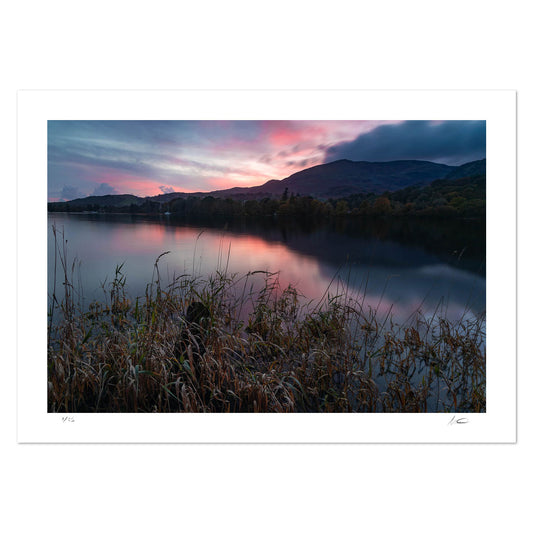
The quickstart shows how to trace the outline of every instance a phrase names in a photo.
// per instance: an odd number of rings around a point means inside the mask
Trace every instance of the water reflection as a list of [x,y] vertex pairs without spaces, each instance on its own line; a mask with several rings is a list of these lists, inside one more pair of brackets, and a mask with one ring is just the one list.
[[404,321],[418,309],[431,316],[437,307],[451,319],[483,312],[485,307],[485,226],[463,221],[356,221],[342,220],[327,224],[303,222],[290,224],[268,219],[252,221],[243,220],[187,222],[174,220],[167,217],[148,217],[124,215],[55,214],[49,214],[49,293],[52,289],[54,266],[54,248],[52,224],[65,233],[71,260],[75,257],[81,262],[81,282],[86,300],[101,298],[101,283],[113,277],[115,266],[123,263],[131,296],[142,296],[152,276],[154,261],[163,252],[172,252],[162,258],[159,267],[168,280],[179,274],[208,275],[219,269],[242,273],[259,270],[279,272],[280,286],[285,287],[290,284],[310,300],[318,300],[329,291],[333,293],[344,287],[364,296],[365,304],[379,309],[379,314],[386,315],[392,307],[396,321]]

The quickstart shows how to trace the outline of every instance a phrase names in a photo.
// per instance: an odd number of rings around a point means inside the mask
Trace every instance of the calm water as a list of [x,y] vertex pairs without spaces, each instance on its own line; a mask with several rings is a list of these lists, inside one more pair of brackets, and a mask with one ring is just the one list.
[[114,278],[115,266],[123,263],[130,297],[142,296],[152,278],[154,262],[161,253],[169,251],[160,261],[159,266],[163,277],[168,279],[181,274],[208,275],[218,269],[241,273],[259,270],[278,272],[281,288],[291,284],[309,300],[319,300],[325,292],[336,292],[340,278],[354,294],[364,295],[366,304],[378,309],[379,314],[386,315],[391,307],[396,322],[403,322],[419,308],[424,314],[432,315],[437,308],[450,319],[480,314],[485,311],[485,226],[471,221],[435,221],[413,220],[336,221],[328,224],[285,224],[276,220],[184,222],[165,217],[149,217],[124,215],[48,214],[48,287],[52,294],[54,274],[54,243],[52,225],[63,232],[67,241],[69,263],[75,258],[80,262],[79,276],[85,302],[102,297],[101,284]]

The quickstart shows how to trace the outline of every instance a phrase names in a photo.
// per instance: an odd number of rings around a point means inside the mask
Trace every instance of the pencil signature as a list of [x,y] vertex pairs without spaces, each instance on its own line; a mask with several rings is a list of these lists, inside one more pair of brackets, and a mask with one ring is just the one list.
[[466,424],[469,423],[469,419],[465,417],[457,418],[456,419],[455,414],[448,423],[448,425],[462,424]]

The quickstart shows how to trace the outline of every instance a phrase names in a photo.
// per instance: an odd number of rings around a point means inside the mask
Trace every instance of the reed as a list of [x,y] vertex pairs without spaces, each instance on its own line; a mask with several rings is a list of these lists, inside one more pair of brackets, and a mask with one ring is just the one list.
[[156,260],[153,275],[142,298],[129,299],[123,265],[117,266],[113,280],[102,285],[103,298],[84,307],[72,280],[76,269],[68,263],[66,247],[58,247],[56,251],[65,289],[61,298],[51,293],[48,326],[48,412],[485,412],[485,316],[455,323],[436,315],[429,320],[419,315],[410,324],[396,325],[389,315],[386,323],[378,321],[376,311],[365,310],[364,301],[345,292],[325,295],[321,302],[307,303],[293,287],[280,288],[277,275],[266,272],[254,272],[239,276],[223,269],[206,278],[183,275],[164,284]]

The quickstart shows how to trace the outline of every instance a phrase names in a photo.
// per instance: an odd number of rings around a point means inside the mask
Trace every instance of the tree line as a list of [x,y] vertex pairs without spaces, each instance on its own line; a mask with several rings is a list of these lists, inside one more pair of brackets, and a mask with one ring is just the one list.
[[279,198],[269,198],[240,200],[210,196],[202,197],[189,196],[184,198],[176,198],[164,203],[148,200],[142,203],[118,206],[103,206],[96,203],[80,203],[58,202],[48,205],[48,211],[65,211],[76,212],[89,211],[109,213],[146,213],[150,214],[165,213],[186,217],[271,217],[294,218],[319,218],[373,216],[422,216],[445,217],[485,217],[486,181],[484,175],[453,180],[439,179],[426,186],[412,186],[393,192],[353,194],[343,198],[323,200],[310,196],[291,193],[287,188]]

